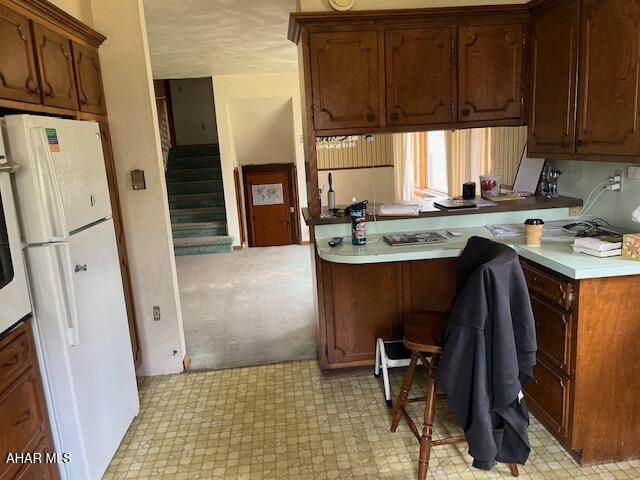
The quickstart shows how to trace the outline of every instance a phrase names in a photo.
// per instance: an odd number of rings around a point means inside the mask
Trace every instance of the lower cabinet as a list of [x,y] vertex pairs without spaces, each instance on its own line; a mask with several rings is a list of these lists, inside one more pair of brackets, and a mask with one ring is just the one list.
[[319,293],[321,332],[321,365],[328,369],[373,365],[375,354],[375,340],[379,337],[389,340],[402,338],[405,315],[410,312],[427,310],[448,311],[455,292],[455,276],[457,259],[447,259],[356,265],[333,263],[318,259],[317,269],[320,273],[317,278],[320,283]]
[[[56,463],[46,463],[46,454],[53,454],[53,443],[41,383],[39,370],[29,320],[18,327],[0,340],[0,433],[0,454],[4,456],[0,468],[0,479],[58,479],[58,469]],[[8,461],[8,454],[32,454],[33,463],[15,463]]]
[[637,346],[638,332],[637,313],[640,309],[640,296],[633,293],[640,290],[640,276],[617,277],[579,280],[571,280],[523,259],[522,264],[528,286],[535,319],[538,348],[534,379],[524,390],[530,410],[559,440],[580,464],[592,464],[640,457],[640,432],[638,428],[640,403],[636,390],[640,350]]

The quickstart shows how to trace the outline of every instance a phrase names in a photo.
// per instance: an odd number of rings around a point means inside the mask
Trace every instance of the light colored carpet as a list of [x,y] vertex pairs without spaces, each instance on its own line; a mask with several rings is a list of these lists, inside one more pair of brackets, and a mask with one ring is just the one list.
[[191,360],[191,369],[218,369],[317,358],[317,322],[314,311],[311,272],[311,255],[310,246],[295,246],[254,248],[226,254],[183,256],[176,258],[186,344]]

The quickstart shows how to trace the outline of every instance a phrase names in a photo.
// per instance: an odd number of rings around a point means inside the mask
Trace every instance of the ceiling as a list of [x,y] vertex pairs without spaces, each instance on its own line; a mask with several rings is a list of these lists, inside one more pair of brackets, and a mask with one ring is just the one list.
[[144,5],[152,67],[154,78],[186,78],[216,75],[248,73],[274,73],[293,72],[298,70],[297,50],[295,45],[286,39],[289,13],[296,10],[296,0],[144,0]]

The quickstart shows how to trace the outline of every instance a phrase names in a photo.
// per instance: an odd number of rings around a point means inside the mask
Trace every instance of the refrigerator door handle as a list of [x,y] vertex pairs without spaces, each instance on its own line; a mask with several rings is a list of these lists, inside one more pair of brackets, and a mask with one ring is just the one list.
[[78,326],[78,318],[73,274],[73,270],[69,247],[67,243],[55,244],[55,246],[59,253],[59,261],[65,293],[65,307],[67,311],[67,338],[69,346],[76,346],[80,344],[80,340]]
[[37,150],[42,152],[44,167],[44,172],[40,161],[36,162],[39,176],[43,185],[46,185],[48,192],[45,208],[50,214],[53,229],[50,241],[65,241],[69,235],[59,183],[56,174],[53,162],[53,158],[49,149],[49,142],[45,128],[33,128],[33,133],[37,133],[37,137],[34,141]]

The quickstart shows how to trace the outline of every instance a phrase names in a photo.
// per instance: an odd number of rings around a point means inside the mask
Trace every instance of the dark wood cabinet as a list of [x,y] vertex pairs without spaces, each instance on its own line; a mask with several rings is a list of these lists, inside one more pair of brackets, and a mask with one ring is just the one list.
[[637,312],[640,307],[640,296],[628,293],[640,288],[640,276],[635,276],[571,280],[528,261],[522,260],[535,319],[538,348],[537,364],[534,370],[535,380],[524,389],[530,410],[560,441],[581,464],[599,463],[632,458],[640,453],[640,433],[634,420],[640,407],[640,401],[632,386],[636,380],[633,365],[640,363],[640,351],[637,347]]
[[81,111],[99,114],[106,114],[106,108],[102,80],[102,74],[100,66],[99,54],[97,49],[84,46],[74,42],[72,44],[79,106]]
[[455,122],[455,93],[456,89],[455,68],[455,30],[449,27],[401,30],[390,30],[385,33],[387,114],[387,125],[441,124]]
[[500,24],[496,25],[463,26],[458,29],[458,122],[494,121],[512,119],[520,119],[524,113],[524,92],[522,86],[524,46],[526,41],[524,24]]
[[387,339],[397,338],[400,320],[399,316],[398,275],[397,264],[351,265],[323,262],[324,304],[327,321],[327,350],[328,362],[335,365],[356,366],[370,364],[375,355],[375,339],[379,337]]
[[42,86],[43,103],[48,106],[77,110],[78,106],[73,61],[70,40],[66,37],[34,22],[34,32],[37,58],[39,66],[40,82]]
[[[9,452],[21,453],[52,452],[52,437],[45,402],[30,324],[31,320],[28,320],[0,339],[0,432],[0,451],[4,456]],[[0,479],[28,479],[33,478],[58,479],[57,465],[51,463],[33,464],[9,463],[3,461],[0,465]]]
[[544,6],[534,13],[531,40],[531,102],[528,135],[528,153],[532,155],[552,153],[573,153],[575,148],[575,108],[577,84],[577,61],[580,17],[580,0],[567,0],[554,3],[548,7]]
[[357,265],[332,263],[320,259],[316,265],[322,273],[319,303],[321,330],[327,337],[320,340],[322,345],[321,360],[322,368],[339,368],[372,365],[374,360],[376,338],[382,337],[386,340],[402,339],[404,320],[408,313],[418,311],[448,311],[455,293],[457,258],[446,259]]
[[31,25],[29,20],[0,4],[0,98],[39,104],[41,99],[37,75],[37,69],[32,40]]
[[313,33],[310,37],[310,48],[314,122],[316,130],[324,130],[380,126],[384,113],[381,98],[384,87],[384,56],[379,33],[375,31]]
[[579,93],[576,151],[582,154],[627,155],[640,155],[640,99],[638,93],[640,89],[640,3],[636,0],[582,0]]

